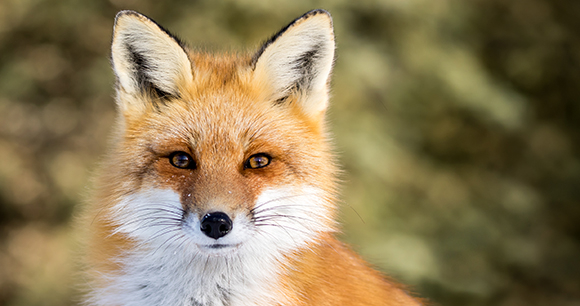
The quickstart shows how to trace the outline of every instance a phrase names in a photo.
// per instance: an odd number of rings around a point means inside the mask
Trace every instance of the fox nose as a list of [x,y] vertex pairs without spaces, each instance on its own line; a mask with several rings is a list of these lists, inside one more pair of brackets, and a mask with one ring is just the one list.
[[228,215],[222,212],[215,212],[213,213],[208,213],[202,218],[200,228],[203,233],[210,238],[217,239],[222,237],[229,233],[233,227],[232,222]]

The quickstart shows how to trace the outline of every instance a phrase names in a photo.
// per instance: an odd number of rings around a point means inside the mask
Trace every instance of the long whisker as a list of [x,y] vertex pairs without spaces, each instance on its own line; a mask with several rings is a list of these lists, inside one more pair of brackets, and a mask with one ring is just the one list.
[[172,236],[168,239],[167,239],[160,245],[159,245],[153,253],[153,255],[158,251],[164,247],[164,250],[166,250],[171,244],[172,243],[184,237],[184,236],[181,232],[181,234]]
[[254,225],[258,226],[256,227],[265,226],[272,226],[282,228],[288,235],[289,236],[293,238],[293,236],[286,230],[288,229],[296,231],[306,235],[310,235],[310,232],[308,232],[304,230],[295,228],[295,227],[285,225],[283,226],[277,223],[258,223]]
[[264,218],[280,217],[282,218],[286,217],[291,218],[296,218],[306,220],[311,220],[311,219],[301,216],[294,215],[282,213],[272,212],[271,213],[262,215],[255,216],[250,220],[258,220]]
[[150,237],[144,241],[142,242],[145,244],[146,244],[164,235],[166,235],[173,232],[177,232],[181,230],[180,228],[171,227],[171,228],[166,229],[157,233],[157,234]]
[[311,211],[312,207],[312,205],[306,204],[282,204],[274,206],[273,206],[259,210],[254,212],[253,215],[259,215],[270,211],[286,209],[287,208],[291,208],[297,210],[304,211],[302,212],[307,212]]
[[182,232],[179,236],[179,239],[181,239],[181,242],[174,248],[178,250],[182,249],[183,245],[188,241],[186,237]]
[[162,211],[172,213],[177,213],[175,212],[183,213],[186,211],[182,208],[166,204],[156,204],[151,206],[154,206],[152,207],[148,207],[140,208],[141,211],[146,210]]
[[[264,206],[274,202],[286,200],[299,197],[317,195],[314,193],[303,193],[305,194],[290,195],[276,198],[259,204],[250,210],[251,213],[256,213],[261,208]],[[265,208],[265,210],[272,209],[270,208]],[[301,204],[296,204],[299,205]]]
[[120,231],[122,227],[124,227],[136,224],[138,229],[144,229],[157,226],[161,226],[168,225],[166,226],[174,225],[178,225],[181,223],[181,219],[174,219],[155,217],[149,217],[144,219],[136,220],[132,220],[128,222],[120,224],[116,231]]
[[314,224],[318,224],[318,222],[309,218],[298,216],[282,214],[275,214],[273,215],[268,215],[256,217],[252,218],[251,220],[256,223],[264,221],[274,220],[278,219],[282,219],[284,218],[303,221],[308,222]]
[[182,217],[184,213],[184,212],[179,210],[175,211],[170,210],[161,208],[139,208],[139,212],[131,213],[132,217],[137,217],[148,215],[166,215],[174,217]]
[[[129,226],[135,224],[144,223],[142,224],[141,224],[140,228],[155,224],[154,222],[148,222],[149,220],[160,221],[165,221],[169,222],[170,221],[178,224],[183,220],[180,218],[171,218],[163,216],[147,216],[149,217],[142,218],[138,218],[119,224],[122,226]],[[169,225],[171,224],[166,224]]]

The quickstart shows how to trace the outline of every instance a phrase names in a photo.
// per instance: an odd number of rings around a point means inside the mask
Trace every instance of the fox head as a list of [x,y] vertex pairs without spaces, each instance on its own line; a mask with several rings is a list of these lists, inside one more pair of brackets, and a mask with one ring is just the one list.
[[331,17],[325,10],[314,10],[295,20],[267,41],[252,55],[213,55],[188,49],[181,41],[150,19],[133,11],[122,11],[116,17],[112,45],[112,63],[116,78],[118,118],[113,148],[107,159],[102,184],[106,190],[108,206],[102,214],[107,218],[108,237],[121,237],[142,248],[188,252],[201,256],[228,256],[237,252],[285,253],[314,242],[321,234],[334,230],[334,205],[335,169],[327,138],[324,117],[328,104],[329,78],[332,69],[335,45]]

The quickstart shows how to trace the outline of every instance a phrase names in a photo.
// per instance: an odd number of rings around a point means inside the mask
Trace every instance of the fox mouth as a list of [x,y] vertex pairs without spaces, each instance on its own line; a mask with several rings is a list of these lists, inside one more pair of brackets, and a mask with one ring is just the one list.
[[238,248],[239,246],[239,244],[212,244],[208,245],[201,245],[201,247],[206,248],[213,249],[217,249],[234,248]]
[[242,243],[234,244],[221,244],[218,243],[214,244],[204,244],[198,245],[198,247],[202,253],[204,253],[209,256],[227,256],[228,254],[232,254],[233,252],[237,252],[241,244]]

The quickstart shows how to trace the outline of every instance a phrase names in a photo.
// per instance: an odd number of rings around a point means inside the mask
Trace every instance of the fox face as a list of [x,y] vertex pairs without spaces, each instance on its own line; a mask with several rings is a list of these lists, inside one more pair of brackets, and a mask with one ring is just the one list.
[[122,169],[123,192],[128,194],[119,204],[121,222],[118,231],[132,236],[144,229],[143,237],[133,237],[138,240],[151,238],[153,232],[164,239],[159,231],[172,224],[185,241],[192,243],[200,252],[222,255],[241,247],[257,233],[282,230],[290,232],[284,235],[270,234],[277,237],[287,236],[296,242],[314,239],[318,232],[331,230],[333,209],[330,200],[333,187],[333,163],[325,137],[323,113],[327,103],[327,85],[333,59],[334,45],[330,17],[325,11],[313,11],[297,20],[265,44],[253,57],[211,56],[187,51],[181,42],[146,17],[133,12],[121,12],[117,18],[114,32],[112,62],[118,81],[118,101],[122,116],[118,169]]
[[325,10],[314,10],[298,18],[269,40],[252,55],[214,55],[190,50],[179,40],[147,17],[131,11],[120,12],[116,17],[112,46],[112,62],[117,81],[117,104],[119,112],[112,148],[106,159],[98,186],[93,239],[100,252],[92,260],[103,285],[93,294],[92,303],[114,305],[224,305],[255,292],[266,302],[270,291],[265,284],[273,284],[280,273],[279,263],[334,229],[335,168],[323,119],[328,103],[328,87],[335,47],[331,17]]
[[[235,97],[226,91],[208,94],[196,99],[167,101],[141,116],[127,120],[128,132],[124,137],[119,151],[123,156],[119,163],[129,195],[119,204],[123,211],[118,214],[124,225],[118,228],[127,235],[138,235],[141,229],[147,229],[139,239],[149,239],[171,224],[178,228],[183,237],[202,253],[225,254],[241,246],[247,240],[261,232],[269,233],[273,237],[306,241],[312,239],[321,231],[327,231],[332,228],[333,207],[329,204],[332,179],[329,175],[331,156],[319,154],[327,150],[326,145],[320,141],[323,131],[301,116],[289,117],[284,113],[297,111],[288,106],[269,103],[250,93]],[[176,233],[170,232],[157,238],[160,242]]]

